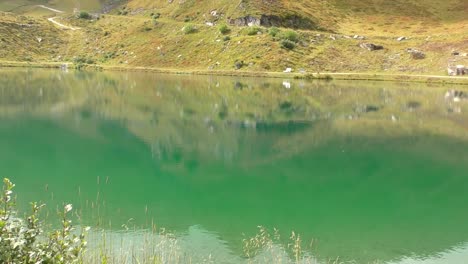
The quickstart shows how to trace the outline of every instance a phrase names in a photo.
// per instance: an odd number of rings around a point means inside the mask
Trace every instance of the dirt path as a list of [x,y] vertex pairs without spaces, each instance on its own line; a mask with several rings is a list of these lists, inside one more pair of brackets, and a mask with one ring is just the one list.
[[57,9],[56,9],[48,7],[44,5],[37,5],[38,7],[49,10],[50,11],[57,13],[63,13],[65,12]]
[[73,31],[77,30],[81,29],[77,27],[68,26],[54,20],[60,17],[51,17],[53,18],[48,18],[47,20],[61,28],[66,29],[73,30]]
[[[47,20],[59,27],[59,28],[73,30],[73,31],[81,29],[77,27],[68,26],[54,20],[60,17],[51,17],[53,18],[48,18]],[[44,5],[37,5],[38,7],[49,10],[50,11],[57,13],[65,13],[65,12],[60,10],[48,7]]]

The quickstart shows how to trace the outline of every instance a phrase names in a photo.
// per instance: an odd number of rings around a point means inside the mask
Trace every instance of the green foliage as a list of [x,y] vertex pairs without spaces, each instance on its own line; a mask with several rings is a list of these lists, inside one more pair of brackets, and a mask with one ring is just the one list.
[[157,19],[160,18],[161,14],[160,13],[156,13],[156,14],[151,15],[153,19]]
[[283,32],[280,37],[284,40],[289,40],[289,41],[297,43],[299,41],[299,37],[298,33],[292,30],[288,30],[288,31]]
[[91,19],[91,16],[88,12],[82,11],[78,14],[78,18],[81,19]]
[[229,27],[225,24],[223,24],[219,26],[219,30],[221,34],[227,34],[231,31]]
[[287,39],[283,39],[281,42],[281,47],[287,49],[291,50],[295,48],[296,47],[296,43],[292,41]]
[[240,69],[245,65],[243,61],[240,61],[236,60],[234,64],[234,66],[236,69]]
[[225,36],[223,39],[223,41],[228,41],[232,39],[228,36]]
[[39,218],[39,212],[44,205],[39,205],[36,203],[32,203],[32,213],[25,219],[19,218],[13,197],[13,189],[15,185],[9,179],[4,179],[2,193],[0,199],[0,263],[22,263],[26,264],[41,263],[80,263],[83,254],[86,246],[85,236],[83,232],[79,235],[75,235],[71,220],[67,218],[72,209],[72,205],[66,205],[60,214],[62,227],[45,236]]
[[95,62],[92,58],[88,58],[79,56],[75,58],[74,57],[73,62],[76,64],[95,64]]
[[269,35],[273,37],[276,37],[280,32],[279,28],[275,27],[271,27],[268,32]]
[[262,32],[262,29],[258,27],[254,26],[253,27],[249,27],[247,33],[247,35],[251,36],[256,35],[260,32]]
[[191,34],[196,32],[197,30],[195,26],[191,24],[187,24],[183,29],[183,32],[186,34]]

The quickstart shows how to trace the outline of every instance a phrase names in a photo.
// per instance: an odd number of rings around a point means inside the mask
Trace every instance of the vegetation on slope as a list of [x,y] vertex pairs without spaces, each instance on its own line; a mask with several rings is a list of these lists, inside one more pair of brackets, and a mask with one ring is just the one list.
[[[81,28],[75,31],[63,32],[41,15],[29,19],[43,26],[34,32],[54,32],[58,46],[45,52],[32,54],[30,60],[43,61],[58,57],[60,61],[93,64],[199,70],[246,71],[282,71],[288,67],[296,71],[321,72],[345,72],[445,74],[447,65],[468,64],[468,56],[451,56],[455,50],[461,54],[468,52],[468,21],[466,17],[468,5],[461,0],[450,0],[441,4],[434,0],[416,1],[346,1],[338,0],[322,1],[242,0],[238,2],[226,1],[199,1],[131,0],[123,3],[108,14],[81,19],[77,15],[65,14],[54,20],[60,23]],[[9,54],[2,59],[21,60],[22,55],[10,44],[2,52]],[[383,50],[371,51],[360,47],[364,42],[383,46]],[[416,50],[424,53],[424,58],[416,59],[408,50]],[[31,39],[16,33],[25,46],[31,45]],[[10,13],[0,18],[3,23],[7,23],[7,17],[20,19]],[[286,36],[293,30],[296,37],[292,40]],[[227,25],[223,33],[219,29],[219,25]],[[10,28],[19,27],[20,22],[15,22]],[[272,24],[278,32],[270,33]],[[3,31],[0,35],[5,37],[9,32]],[[246,23],[251,23],[253,27],[246,27]],[[52,11],[48,17],[55,15]]]

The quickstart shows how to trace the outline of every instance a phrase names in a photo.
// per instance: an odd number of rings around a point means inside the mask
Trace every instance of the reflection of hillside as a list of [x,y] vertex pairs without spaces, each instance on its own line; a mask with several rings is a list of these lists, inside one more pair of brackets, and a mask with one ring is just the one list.
[[[466,138],[468,103],[464,101],[456,103],[443,99],[447,88],[393,83],[335,83],[292,81],[293,89],[284,89],[281,80],[194,76],[161,75],[139,73],[125,74],[108,73],[94,76],[102,89],[89,91],[92,95],[87,107],[100,116],[120,121],[133,133],[150,145],[156,158],[176,163],[193,162],[194,155],[199,159],[216,157],[222,160],[231,161],[243,156],[243,162],[252,163],[247,157],[253,152],[256,157],[260,150],[268,153],[265,158],[277,155],[287,155],[323,141],[335,134],[344,135],[363,135],[372,137],[385,135],[406,136],[421,132]],[[252,142],[258,144],[264,141],[266,150],[252,149]],[[290,149],[291,141],[301,142],[300,148]]]
[[15,69],[13,70],[2,70],[0,73],[0,115],[25,114],[29,114],[46,116],[51,113],[66,112],[71,109],[78,108],[86,99],[86,92],[75,87],[83,85],[82,80],[62,72],[56,71],[52,71]]
[[197,166],[198,162],[214,158],[228,162],[241,162],[246,165],[265,162],[299,153],[324,142],[332,136],[364,136],[369,137],[390,136],[395,137],[423,133],[456,137],[466,139],[468,126],[468,101],[454,102],[443,97],[448,88],[414,84],[382,83],[317,82],[291,81],[292,89],[282,87],[282,80],[268,79],[164,75],[141,73],[97,73],[24,70],[10,70],[1,72],[0,87],[0,113],[7,115],[17,113],[28,113],[48,115],[52,112],[69,113],[70,117],[60,120],[65,122],[69,119],[76,123],[79,119],[81,125],[72,129],[95,130],[98,120],[102,118],[117,121],[142,140],[151,148],[155,158],[170,163],[187,167]]

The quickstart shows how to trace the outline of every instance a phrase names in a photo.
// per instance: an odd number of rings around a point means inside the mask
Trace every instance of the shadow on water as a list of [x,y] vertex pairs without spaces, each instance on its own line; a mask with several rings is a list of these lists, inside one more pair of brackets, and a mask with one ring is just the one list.
[[[314,253],[320,258],[354,259],[360,262],[387,261],[416,256],[433,256],[468,242],[468,211],[464,210],[468,201],[464,191],[468,188],[468,140],[467,125],[468,102],[448,100],[444,97],[446,87],[404,86],[396,83],[384,88],[374,83],[304,82],[296,89],[285,89],[278,80],[196,76],[182,76],[135,73],[63,73],[52,71],[9,70],[0,72],[0,145],[1,175],[11,177],[16,184],[21,205],[33,200],[44,200],[51,208],[63,202],[72,202],[84,215],[84,221],[111,229],[118,229],[131,218],[136,225],[145,226],[151,221],[182,234],[195,226],[213,233],[239,255],[243,234],[254,234],[258,225],[278,228],[285,233],[295,229],[305,240],[316,239]],[[241,82],[249,89],[232,90],[232,83]],[[367,111],[356,115],[357,106]],[[449,106],[461,111],[448,113]],[[362,106],[379,106],[377,111]]]

